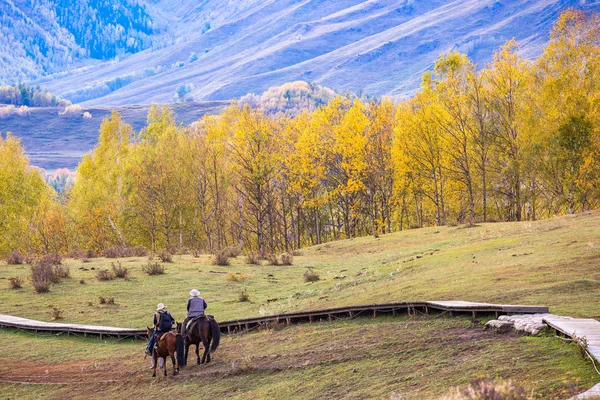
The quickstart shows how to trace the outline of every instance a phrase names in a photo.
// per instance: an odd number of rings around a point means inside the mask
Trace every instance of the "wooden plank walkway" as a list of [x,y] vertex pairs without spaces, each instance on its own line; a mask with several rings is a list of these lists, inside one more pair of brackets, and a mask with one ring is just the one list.
[[[543,318],[543,322],[552,328],[556,330],[556,332],[573,339],[577,338],[580,339],[585,338],[587,345],[587,352],[596,360],[591,362],[600,362],[600,322],[594,319],[572,318],[573,317],[559,316],[550,314]],[[600,383],[589,389],[589,390],[574,397],[573,399],[583,399],[600,398]]]
[[[451,316],[459,314],[466,314],[475,317],[480,314],[493,314],[497,316],[505,314],[526,313],[530,314],[549,311],[547,306],[519,306],[459,301],[427,301],[425,302],[401,302],[363,305],[296,312],[226,321],[221,321],[220,326],[223,333],[232,334],[267,326],[273,323],[293,324],[356,318],[362,316],[376,317],[380,315],[396,315],[406,313],[413,315],[417,313],[426,314],[434,314],[447,313]],[[0,314],[0,327],[10,327],[38,332],[69,333],[88,335],[110,336],[119,338],[128,337],[145,338],[146,332],[140,329],[73,324],[41,322],[29,319]]]

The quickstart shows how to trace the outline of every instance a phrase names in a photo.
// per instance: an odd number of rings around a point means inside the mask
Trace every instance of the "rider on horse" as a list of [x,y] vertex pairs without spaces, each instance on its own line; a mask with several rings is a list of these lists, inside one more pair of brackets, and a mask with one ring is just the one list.
[[186,318],[183,322],[181,332],[181,334],[184,338],[186,335],[187,326],[190,320],[197,317],[204,316],[205,309],[207,308],[207,303],[203,298],[199,297],[200,293],[197,289],[192,289],[189,293],[191,297],[188,301],[187,305],[187,309],[188,313]]
[[154,344],[156,340],[160,340],[160,336],[158,339],[156,337],[171,330],[172,326],[175,321],[171,314],[167,311],[167,307],[162,303],[157,304],[157,311],[154,315],[154,333],[149,342],[147,349],[147,354],[151,355],[154,348]]

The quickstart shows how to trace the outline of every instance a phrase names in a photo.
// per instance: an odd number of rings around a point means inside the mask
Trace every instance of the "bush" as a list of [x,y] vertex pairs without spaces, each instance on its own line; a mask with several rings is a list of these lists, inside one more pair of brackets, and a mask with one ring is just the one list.
[[112,269],[113,272],[116,278],[122,278],[127,280],[128,278],[129,272],[127,268],[121,266],[121,264],[118,260],[115,264],[115,262],[111,263]]
[[85,280],[84,279],[80,279],[79,283],[81,284],[85,284]]
[[230,258],[235,258],[241,254],[241,250],[237,247],[235,246],[231,246],[222,250],[222,252]]
[[51,265],[58,265],[62,264],[62,257],[58,254],[47,254],[40,259],[39,262],[49,263]]
[[148,250],[144,247],[140,246],[133,248],[133,254],[138,257],[144,257],[148,255]]
[[85,256],[87,258],[96,258],[98,257],[98,253],[97,251],[92,249],[88,249],[87,251],[86,249]]
[[244,274],[240,274],[228,273],[227,276],[227,281],[232,282],[240,282],[246,280],[246,275]]
[[163,263],[170,262],[168,263],[172,262],[172,256],[168,251],[164,250],[159,255],[159,257]]
[[20,265],[24,263],[25,262],[25,258],[21,253],[14,251],[9,255],[7,256],[6,260],[7,264],[12,265]]
[[13,278],[9,278],[9,287],[12,289],[17,289],[22,288],[23,280],[23,278],[19,277],[11,277]]
[[60,280],[60,278],[70,278],[70,270],[68,266],[59,265],[55,265],[53,271],[53,275]]
[[268,262],[269,265],[276,266],[280,264],[277,255],[273,254],[269,254],[266,258]]
[[144,266],[143,266],[142,270],[149,275],[161,275],[165,273],[165,267],[160,264],[157,262],[147,262],[149,263]]
[[57,307],[51,306],[50,315],[51,319],[54,320],[62,319],[63,310],[58,309]]
[[111,247],[113,248],[107,248],[103,250],[103,256],[107,258],[118,258],[120,255],[120,249],[116,247]]
[[30,254],[27,254],[25,257],[24,262],[27,264],[32,265],[34,264],[36,260],[34,256]]
[[99,303],[102,304],[106,304],[106,298],[102,296],[100,296],[99,299]]
[[460,389],[456,388],[448,395],[441,398],[447,400],[474,400],[478,399],[495,400],[524,400],[528,398],[527,396],[526,389],[510,381],[494,381],[493,379],[485,378],[476,378],[478,379],[473,379],[467,387]]
[[247,254],[246,259],[247,264],[254,265],[260,265],[261,263],[259,255],[256,253],[252,252]]
[[114,280],[115,278],[115,274],[105,269],[101,269],[103,270],[98,270],[96,274],[96,278],[100,281],[105,281]]
[[293,263],[293,258],[292,254],[286,253],[285,253],[281,255],[281,264],[287,266],[291,266]]
[[244,289],[239,292],[238,297],[239,302],[247,302],[250,300],[249,295],[246,290],[247,289]]
[[226,251],[221,251],[216,254],[214,259],[213,262],[214,265],[224,266],[228,266],[230,264],[228,255],[224,252]]
[[303,275],[305,282],[315,282],[320,280],[320,278],[319,274],[313,271],[312,268],[309,267],[304,273]]
[[57,283],[61,279],[54,275],[54,271],[52,265],[42,259],[37,262],[31,266],[31,281],[35,291],[41,293],[48,292],[50,287],[50,283]]
[[108,304],[114,305],[115,303],[114,297],[108,297],[106,301],[107,305]]

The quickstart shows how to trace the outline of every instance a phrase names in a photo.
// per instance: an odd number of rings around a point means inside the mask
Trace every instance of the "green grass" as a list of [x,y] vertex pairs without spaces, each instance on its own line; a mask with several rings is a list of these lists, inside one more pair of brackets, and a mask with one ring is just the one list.
[[466,384],[472,377],[493,377],[499,379],[510,379],[522,385],[537,398],[565,398],[593,385],[597,378],[590,364],[580,356],[576,346],[551,336],[531,337],[492,334],[462,318],[430,318],[388,317],[375,320],[368,319],[294,326],[279,330],[266,330],[223,339],[221,348],[215,353],[213,362],[207,366],[189,366],[180,376],[154,379],[150,377],[149,361],[142,358],[143,342],[75,338],[71,337],[39,336],[8,330],[0,330],[0,342],[10,345],[11,351],[4,355],[0,368],[1,381],[25,381],[45,384],[32,385],[0,384],[3,394],[8,397],[103,398],[110,396],[121,398],[225,398],[389,398],[393,392],[407,399],[437,398],[447,392],[449,387]]
[[[553,313],[584,317],[600,317],[600,211],[536,222],[480,224],[477,227],[436,227],[390,234],[377,238],[360,238],[310,247],[294,258],[294,266],[246,265],[243,256],[232,260],[230,267],[213,266],[209,254],[195,258],[192,255],[175,256],[173,263],[166,263],[166,275],[147,276],[141,268],[148,260],[144,257],[120,259],[123,266],[130,269],[130,280],[98,281],[95,276],[98,269],[110,269],[111,260],[101,258],[85,263],[67,259],[73,277],[53,286],[48,294],[35,294],[28,279],[22,289],[8,289],[8,278],[18,276],[28,277],[29,267],[0,265],[0,302],[3,313],[49,321],[51,305],[64,311],[64,322],[143,327],[150,324],[157,302],[166,303],[178,321],[184,317],[189,288],[197,287],[209,305],[208,311],[221,320],[308,309],[391,301],[449,300],[548,305]],[[59,379],[80,379],[86,384],[52,385],[1,385],[8,397],[196,397],[291,398],[364,397],[388,398],[397,391],[403,398],[435,398],[446,392],[450,386],[466,384],[471,377],[490,376],[522,382],[538,398],[567,398],[570,394],[591,387],[596,381],[591,364],[579,355],[576,346],[551,337],[515,337],[480,332],[480,328],[466,329],[469,322],[462,319],[361,319],[355,321],[307,325],[225,339],[214,363],[207,367],[193,367],[167,384],[157,384],[148,378],[147,362],[141,360],[143,343],[85,340],[71,337],[34,337],[8,330],[0,330],[0,341],[15,347],[4,355],[0,373],[7,380],[42,382],[57,373]],[[309,266],[321,276],[318,282],[305,282],[303,274]],[[99,305],[99,296],[114,297],[116,305]],[[250,302],[238,301],[240,291],[247,290]],[[227,274],[245,274],[246,279],[235,282]],[[101,381],[115,378],[118,381],[109,385]],[[60,371],[71,371],[63,378]]]
[[[149,323],[157,303],[164,302],[178,320],[184,318],[189,289],[197,287],[209,304],[209,311],[220,320],[299,310],[377,302],[457,299],[486,302],[548,305],[554,313],[589,317],[600,316],[600,216],[600,211],[534,222],[485,224],[471,228],[455,227],[438,227],[407,231],[382,236],[378,239],[368,237],[330,243],[303,250],[303,256],[295,257],[293,266],[246,265],[243,257],[233,258],[231,266],[223,267],[211,265],[212,256],[175,256],[174,263],[166,263],[166,275],[148,276],[141,271],[146,257],[121,259],[121,263],[131,271],[130,280],[97,281],[95,277],[98,268],[110,268],[111,260],[99,258],[87,263],[68,259],[72,277],[52,287],[49,294],[35,294],[29,282],[20,290],[9,290],[8,278],[15,276],[28,277],[30,267],[0,265],[0,302],[5,313],[43,320],[49,320],[50,305],[64,310],[64,321],[131,327],[142,327]],[[309,265],[321,276],[318,282],[305,282],[302,275]],[[227,281],[227,272],[244,274],[247,278],[240,282]],[[116,305],[98,305],[99,296],[114,297]],[[238,302],[239,292],[245,288],[250,296],[250,302]]]

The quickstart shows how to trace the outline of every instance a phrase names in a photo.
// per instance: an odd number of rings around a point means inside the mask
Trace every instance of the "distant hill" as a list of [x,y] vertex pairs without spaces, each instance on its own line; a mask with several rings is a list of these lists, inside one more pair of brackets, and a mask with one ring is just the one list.
[[41,76],[87,65],[96,60],[111,59],[148,48],[152,43],[152,37],[158,38],[160,30],[154,20],[146,11],[144,3],[130,0],[2,0],[0,4],[0,72],[0,84],[12,84],[24,80],[31,80]]
[[[560,0],[439,0],[424,1],[402,0],[304,0],[240,0],[236,1],[152,0],[142,6],[156,26],[166,26],[150,34],[143,23],[132,25],[131,31],[141,39],[140,47],[115,49],[121,56],[105,61],[92,60],[82,67],[75,65],[66,72],[39,78],[34,82],[71,101],[92,105],[119,105],[178,101],[181,94],[193,101],[238,98],[250,92],[261,93],[270,87],[297,80],[317,83],[341,93],[347,90],[373,95],[408,96],[417,89],[422,75],[443,52],[457,50],[466,53],[481,66],[490,61],[494,50],[513,36],[520,42],[522,55],[533,58],[538,55],[548,39],[550,29],[560,12],[569,7],[600,11],[600,1]],[[123,14],[135,21],[149,21],[144,17],[132,17],[125,0],[119,0]],[[148,45],[148,41],[153,42],[148,49],[128,55]],[[123,45],[123,41],[115,40],[109,47]],[[113,36],[105,35],[106,40],[111,41]]]
[[[138,130],[145,126],[149,106],[140,106],[104,107],[80,107],[76,106],[64,107],[28,108],[0,107],[0,133],[5,134],[8,130],[20,138],[33,165],[43,168],[50,172],[63,168],[68,168],[73,171],[84,154],[92,149],[97,143],[101,121],[110,114],[113,109],[121,113],[124,120]],[[205,102],[201,103],[185,103],[171,105],[177,121],[183,124],[189,124],[199,119],[204,115],[218,113],[229,102]]]

